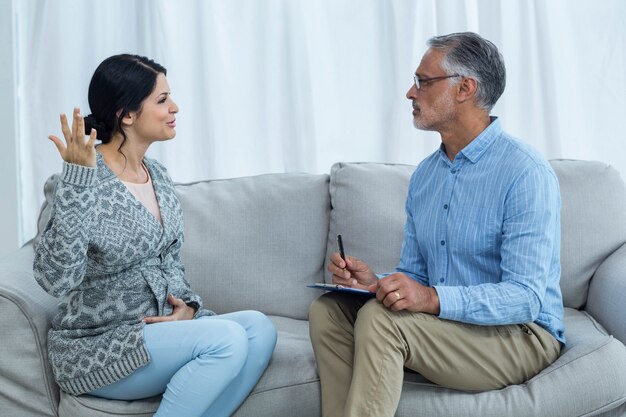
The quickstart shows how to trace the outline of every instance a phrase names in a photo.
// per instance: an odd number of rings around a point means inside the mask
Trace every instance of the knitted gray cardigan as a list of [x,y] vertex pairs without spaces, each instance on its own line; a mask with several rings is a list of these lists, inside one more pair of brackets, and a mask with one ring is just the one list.
[[192,291],[184,277],[184,269],[180,259],[180,250],[183,239],[182,211],[173,184],[164,167],[154,160],[143,158],[151,176],[161,213],[163,225],[134,197],[106,165],[97,153],[97,166],[93,168],[64,163],[62,172],[56,186],[50,219],[35,250],[34,275],[40,286],[49,293],[63,299],[48,335],[49,357],[57,383],[66,392],[76,395],[92,391],[121,379],[149,362],[150,358],[144,343],[142,317],[172,314],[172,307],[166,300],[168,292],[197,308],[196,317],[214,314],[203,309],[200,297]]

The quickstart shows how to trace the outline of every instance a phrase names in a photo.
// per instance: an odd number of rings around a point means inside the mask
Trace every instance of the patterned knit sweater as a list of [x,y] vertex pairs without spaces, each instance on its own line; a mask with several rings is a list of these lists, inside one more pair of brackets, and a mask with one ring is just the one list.
[[180,259],[180,250],[183,239],[183,225],[182,212],[173,184],[164,167],[154,160],[143,158],[151,176],[162,216],[163,225],[134,197],[106,165],[98,153],[96,167],[92,168],[64,163],[62,172],[56,186],[50,219],[36,248],[34,275],[40,286],[49,293],[63,299],[48,335],[49,358],[58,384],[66,392],[77,395],[94,390],[123,378],[151,361],[143,339],[143,316],[170,315],[173,307],[166,301],[168,292],[197,308],[196,317],[215,314],[203,309],[200,297],[192,291],[184,277],[184,269]]

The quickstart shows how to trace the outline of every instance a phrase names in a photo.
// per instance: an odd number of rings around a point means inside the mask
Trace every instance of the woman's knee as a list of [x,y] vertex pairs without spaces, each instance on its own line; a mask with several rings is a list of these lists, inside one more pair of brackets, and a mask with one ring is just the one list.
[[248,346],[248,355],[256,358],[262,363],[267,363],[273,353],[277,339],[277,331],[272,321],[264,314],[258,311],[252,310],[244,310],[226,314],[220,317],[225,321],[230,321],[239,325],[246,331],[246,343]]
[[274,324],[266,315],[257,311],[251,310],[246,312],[250,325],[248,332],[248,339],[249,337],[251,347],[265,351],[269,351],[270,354],[274,349],[277,338],[277,332]]
[[217,358],[235,369],[235,374],[243,365],[248,355],[248,340],[246,331],[242,326],[235,322],[224,320],[212,320],[205,328],[201,335],[197,345],[197,356],[200,361],[205,360],[210,360]]

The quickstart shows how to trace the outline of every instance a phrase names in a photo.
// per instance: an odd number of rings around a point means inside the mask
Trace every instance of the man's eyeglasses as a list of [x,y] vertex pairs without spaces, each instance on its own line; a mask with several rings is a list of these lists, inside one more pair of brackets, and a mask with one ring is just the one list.
[[416,87],[418,90],[431,83],[440,80],[462,76],[459,74],[454,74],[452,75],[444,76],[428,78],[424,78],[420,79],[417,75],[413,75],[414,80]]

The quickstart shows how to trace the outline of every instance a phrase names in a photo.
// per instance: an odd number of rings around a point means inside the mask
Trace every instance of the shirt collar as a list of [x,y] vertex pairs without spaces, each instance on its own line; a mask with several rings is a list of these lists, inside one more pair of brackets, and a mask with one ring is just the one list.
[[474,139],[464,148],[460,151],[467,159],[473,163],[476,163],[493,142],[502,134],[502,125],[497,117],[490,116],[491,123]]

